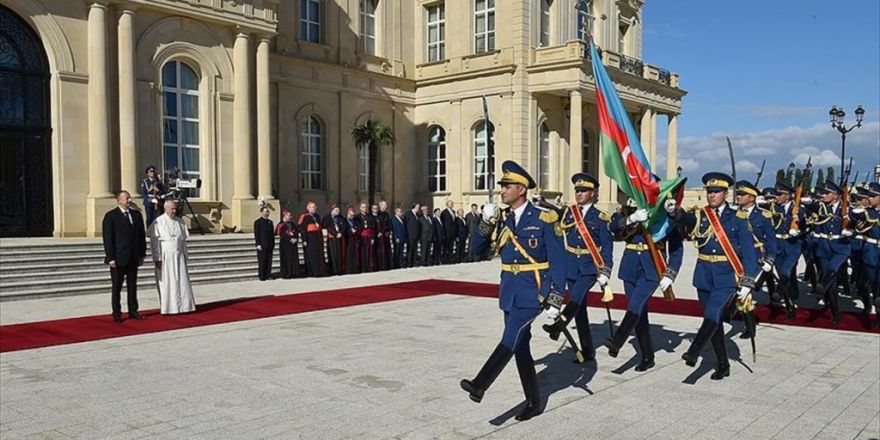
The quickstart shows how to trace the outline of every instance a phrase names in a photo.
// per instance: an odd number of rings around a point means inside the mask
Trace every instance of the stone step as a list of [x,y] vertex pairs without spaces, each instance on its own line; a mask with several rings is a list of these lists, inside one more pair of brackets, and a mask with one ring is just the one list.
[[[83,253],[99,253],[103,254],[104,250],[103,245],[99,243],[94,245],[84,246],[79,245],[61,246],[21,247],[5,247],[0,250],[0,262],[10,258],[26,256],[67,255],[73,255]],[[206,249],[216,249],[237,246],[245,247],[252,246],[253,242],[253,238],[241,238],[243,239],[225,240],[192,240],[188,241],[189,250]],[[150,248],[149,242],[147,242],[147,249]]]
[[[0,279],[4,279],[9,276],[16,276],[38,272],[82,271],[91,270],[102,270],[106,271],[107,267],[103,263],[103,257],[81,261],[65,262],[61,265],[54,261],[44,261],[15,264],[0,265]],[[231,252],[221,254],[217,253],[203,254],[190,254],[189,259],[192,266],[196,265],[209,264],[213,262],[218,263],[231,260],[238,261],[248,261],[255,260],[256,256],[255,252],[251,251],[229,251]],[[145,262],[150,262],[152,258],[148,256]]]
[[[28,254],[11,257],[0,257],[0,270],[14,270],[18,265],[39,264],[50,260],[54,263],[59,264],[65,264],[77,262],[94,262],[98,264],[102,264],[105,257],[103,250],[98,252],[88,252],[64,254]],[[249,254],[255,255],[255,250],[253,246],[249,244],[247,245],[223,246],[218,246],[206,248],[189,248],[189,252],[190,256],[202,255]],[[149,260],[150,252],[148,247],[147,257]]]

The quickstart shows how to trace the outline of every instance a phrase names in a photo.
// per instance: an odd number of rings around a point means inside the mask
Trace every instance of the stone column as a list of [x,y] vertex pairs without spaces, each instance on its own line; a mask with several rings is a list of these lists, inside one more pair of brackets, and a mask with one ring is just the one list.
[[677,114],[671,114],[668,119],[667,140],[666,165],[666,177],[669,179],[675,178],[677,175]]
[[[571,174],[581,171],[582,157],[582,96],[580,90],[571,90],[569,93],[570,100],[569,139],[568,171],[569,176],[566,176],[566,182]],[[569,184],[563,185],[563,198],[568,201],[574,198],[573,186]]]
[[272,194],[271,123],[270,96],[269,51],[270,40],[268,36],[261,36],[257,44],[256,59],[256,108],[258,191],[258,195],[267,200],[273,199]]
[[656,170],[658,165],[656,161],[657,151],[657,119],[658,115],[656,112],[652,112],[651,119],[651,125],[650,152],[648,156],[649,163],[652,167],[652,169]]
[[639,137],[644,152],[649,161],[652,165],[656,165],[649,160],[653,156],[652,149],[652,130],[653,112],[650,108],[646,108],[642,114]]
[[110,154],[108,116],[107,77],[107,54],[106,50],[107,38],[107,6],[105,1],[97,1],[90,4],[87,24],[88,72],[88,107],[89,153],[89,192],[87,196],[87,234],[92,237],[101,233],[101,220],[104,210],[113,206],[113,195],[110,188],[111,182]]
[[135,193],[139,192],[140,174],[137,169],[137,147],[136,124],[137,119],[136,106],[134,46],[134,10],[126,7],[120,10],[117,29],[118,49],[119,115],[120,159],[121,188]]
[[250,78],[251,74],[250,45],[250,36],[242,30],[237,30],[233,50],[234,87],[233,120],[233,203],[232,211],[233,224],[244,231],[253,228],[248,220],[256,217],[252,172],[253,164],[252,126],[252,102]]

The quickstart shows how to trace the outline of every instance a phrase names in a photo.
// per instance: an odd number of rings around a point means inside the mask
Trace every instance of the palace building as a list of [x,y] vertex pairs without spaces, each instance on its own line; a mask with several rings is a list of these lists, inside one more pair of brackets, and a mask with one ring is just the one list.
[[[261,202],[298,212],[312,199],[324,213],[330,203],[353,204],[367,198],[367,149],[354,146],[350,132],[354,126],[372,117],[393,128],[397,143],[379,150],[377,177],[377,195],[391,204],[419,202],[441,206],[448,198],[460,204],[486,203],[488,162],[515,159],[533,174],[546,196],[573,200],[569,176],[583,169],[601,178],[599,202],[606,206],[617,202],[617,187],[604,174],[599,154],[592,61],[585,41],[594,40],[638,130],[651,164],[657,163],[657,123],[667,124],[666,174],[676,172],[677,121],[683,96],[678,75],[642,61],[642,0],[0,0],[0,236],[100,236],[102,215],[116,205],[113,193],[126,188],[140,205],[139,187],[146,165],[164,171],[178,166],[184,179],[201,179],[201,188],[184,190],[201,224],[215,232],[249,230]],[[495,158],[488,155],[481,97],[485,96],[494,130]]]

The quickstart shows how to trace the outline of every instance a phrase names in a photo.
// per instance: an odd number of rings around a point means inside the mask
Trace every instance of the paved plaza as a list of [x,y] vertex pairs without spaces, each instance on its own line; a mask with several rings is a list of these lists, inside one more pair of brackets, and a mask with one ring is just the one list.
[[[707,348],[705,361],[694,369],[679,360],[700,323],[700,318],[653,314],[651,330],[657,352],[657,367],[642,374],[632,370],[638,361],[631,341],[614,360],[599,348],[596,364],[574,364],[572,352],[534,327],[533,348],[546,405],[545,414],[524,423],[512,419],[523,399],[514,363],[510,363],[479,405],[470,401],[457,383],[474,375],[498,342],[502,325],[496,299],[448,294],[14,352],[0,354],[0,436],[3,440],[25,438],[132,439],[136,438],[281,439],[513,439],[517,438],[676,439],[880,439],[880,337],[876,334],[815,329],[781,325],[761,325],[758,330],[758,360],[753,363],[748,342],[735,337],[728,342],[733,366],[731,377],[719,382],[709,380],[715,358]],[[323,290],[433,278],[468,281],[498,282],[498,261],[318,279],[258,281],[195,286],[200,304],[238,297]],[[109,298],[95,295],[2,303],[0,325],[99,314],[109,314]],[[604,309],[589,310],[597,346],[609,334]],[[686,269],[675,286],[680,298],[695,298]],[[142,310],[157,307],[155,290],[141,290]],[[624,312],[612,309],[613,320],[620,321]],[[739,322],[727,332],[738,332]],[[119,325],[139,325],[134,320]]]

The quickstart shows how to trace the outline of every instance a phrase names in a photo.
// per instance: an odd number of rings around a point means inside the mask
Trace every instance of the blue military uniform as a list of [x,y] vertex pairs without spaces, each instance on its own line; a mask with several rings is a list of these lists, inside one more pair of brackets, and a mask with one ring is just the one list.
[[[811,237],[816,240],[816,257],[820,274],[817,286],[818,293],[823,296],[826,306],[830,308],[832,313],[832,323],[839,324],[841,318],[837,288],[838,280],[838,272],[851,253],[850,240],[843,235],[843,215],[848,217],[849,213],[842,213],[840,201],[833,203],[827,203],[823,202],[815,206],[815,215],[812,225]],[[826,180],[822,193],[835,193],[840,194],[840,188],[832,181]]]
[[[586,295],[595,283],[600,275],[604,274],[606,279],[610,277],[613,261],[613,239],[607,223],[612,219],[609,214],[599,209],[591,202],[583,206],[577,206],[585,226],[603,261],[604,267],[599,268],[576,224],[572,206],[566,207],[557,226],[557,231],[562,237],[566,258],[566,283],[571,299],[555,322],[544,326],[553,340],[557,340],[562,329],[574,318],[585,360],[594,360],[595,356],[586,304]],[[586,173],[577,173],[570,178],[577,192],[596,191],[599,186],[598,180]]]
[[[853,242],[861,242],[861,254],[859,270],[854,273],[860,274],[858,281],[866,313],[870,313],[872,305],[880,311],[880,204],[853,211],[853,219],[855,224]],[[861,197],[868,198],[870,206],[871,198],[880,197],[880,183],[872,182],[858,189]],[[878,320],[875,324],[880,326],[880,314],[878,314]]]
[[[805,225],[805,219],[804,212],[799,210],[795,223],[794,202],[790,199],[785,202],[778,201],[771,207],[772,217],[771,221],[779,244],[779,252],[775,261],[775,265],[779,279],[779,290],[786,302],[787,317],[791,318],[794,314],[794,302],[799,296],[796,274],[798,261],[801,255],[801,249],[800,230],[791,227],[796,223],[800,229],[800,225]],[[781,194],[786,194],[790,197],[794,195],[792,188],[783,182],[779,182],[776,187],[777,197]]]
[[[780,252],[780,244],[776,236],[775,229],[772,223],[772,212],[754,205],[748,206],[740,206],[739,209],[748,213],[748,219],[759,255],[760,263],[769,265],[770,271],[761,273],[756,281],[756,290],[760,290],[763,283],[767,283],[769,294],[773,294],[772,290],[774,286],[772,270],[774,263]],[[740,181],[736,183],[737,195],[749,195],[757,197],[759,193],[758,188],[749,181]],[[751,329],[747,329],[742,337],[749,337]]]
[[[163,203],[165,191],[162,181],[157,178],[146,177],[142,181],[140,187],[140,192],[144,202],[144,209],[146,216],[146,224],[149,226],[155,218],[162,214],[163,210]],[[145,169],[145,175],[151,171],[156,172],[155,166],[151,165]],[[155,209],[152,201],[155,200],[156,204]]]
[[[690,367],[695,365],[705,343],[711,340],[718,362],[712,378],[717,380],[729,375],[729,365],[724,338],[722,315],[739,287],[753,288],[755,277],[760,273],[759,258],[746,213],[742,211],[736,211],[725,203],[715,209],[721,226],[727,236],[734,253],[739,259],[743,267],[744,273],[742,278],[738,280],[732,264],[728,259],[704,210],[714,209],[710,207],[692,209],[687,212],[679,212],[677,220],[684,236],[694,241],[699,253],[693,277],[693,286],[697,289],[699,301],[703,309],[703,322],[689,349],[682,357]],[[727,191],[734,181],[727,174],[712,172],[703,176],[703,182],[707,192]]]
[[[501,259],[502,271],[499,292],[499,305],[504,313],[504,331],[500,342],[475,379],[461,381],[462,388],[469,392],[471,399],[478,402],[512,356],[516,356],[516,363],[528,404],[525,410],[517,416],[517,420],[524,420],[540,413],[540,396],[534,362],[530,351],[531,323],[540,313],[545,299],[552,295],[558,297],[557,286],[562,286],[565,280],[565,258],[561,242],[555,231],[554,225],[558,218],[557,213],[537,207],[526,202],[517,209],[504,209],[495,224],[483,221],[471,236],[472,250],[475,254],[482,254],[494,241]],[[534,181],[522,167],[511,161],[507,161],[502,165],[503,177],[498,183],[502,185],[518,184],[530,189],[535,187]]]
[[[636,367],[636,371],[644,371],[654,366],[654,352],[650,334],[650,326],[648,314],[647,301],[657,289],[661,280],[648,247],[647,240],[641,223],[630,223],[626,214],[617,211],[613,216],[609,227],[616,238],[627,243],[619,267],[618,276],[624,283],[624,289],[628,300],[627,311],[617,330],[605,343],[611,356],[615,358],[634,328],[642,360]],[[677,228],[671,227],[661,240],[655,241],[655,246],[666,263],[666,269],[662,276],[674,282],[681,266],[683,254],[683,240]]]

